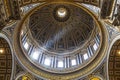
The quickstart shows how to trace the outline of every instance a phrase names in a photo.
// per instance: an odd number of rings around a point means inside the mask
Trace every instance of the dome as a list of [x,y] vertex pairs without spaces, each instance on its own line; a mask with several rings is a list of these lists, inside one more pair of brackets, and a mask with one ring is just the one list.
[[[53,76],[55,77],[65,75],[72,77],[76,77],[71,75],[72,72],[72,75],[81,76],[88,73],[90,69],[94,69],[94,67],[92,67],[95,61],[96,66],[101,60],[96,60],[98,59],[102,59],[104,54],[100,54],[99,52],[101,48],[103,42],[102,41],[103,37],[105,39],[107,38],[103,36],[102,30],[101,23],[97,21],[97,19],[95,15],[87,9],[80,5],[71,3],[61,3],[57,2],[59,3],[49,3],[38,6],[27,14],[20,23],[18,30],[17,28],[16,28],[15,43],[17,42],[21,44],[17,45],[16,44],[15,50],[21,54],[17,54],[18,60],[19,58],[21,62],[25,67],[33,72],[35,71],[35,74],[46,77]],[[55,74],[56,75],[51,75],[51,74]],[[33,66],[29,66],[29,64],[31,65]],[[63,76],[64,78],[65,80],[65,76]],[[86,69],[86,72],[82,72],[85,71]],[[97,59],[95,58],[98,57]],[[28,62],[26,63],[23,62]],[[41,74],[46,74],[44,75]]]
[[120,79],[120,21],[120,0],[0,0],[0,80],[113,80]]
[[[92,17],[86,12],[80,8],[74,5],[68,4],[48,4],[50,5],[46,5],[37,10],[30,16],[28,28],[30,29],[30,32],[33,39],[38,45],[39,43],[40,48],[45,50],[47,52],[51,54],[51,53],[60,55],[74,53],[85,45],[86,41],[87,43],[94,30],[94,22]],[[59,12],[62,11],[63,11],[63,14]]]
[[[45,5],[36,10],[30,16],[26,22],[27,23],[28,23],[26,27],[26,31],[23,32],[27,35],[26,40],[24,40],[23,45],[25,51],[25,55],[30,59],[32,60],[32,63],[39,67],[41,70],[41,68],[50,72],[57,73],[67,73],[71,72],[71,69],[77,70],[78,68],[82,68],[82,66],[87,65],[84,63],[88,63],[91,58],[95,55],[93,55],[97,50],[99,47],[100,41],[100,37],[99,32],[95,33],[97,29],[95,29],[96,24],[92,17],[92,16],[82,9],[72,4],[68,4],[52,3],[54,4]],[[87,51],[91,49],[90,47],[91,45],[95,45],[94,46],[93,52]],[[26,51],[29,51],[29,48],[32,48],[30,53]],[[98,41],[94,41],[96,37]],[[77,58],[80,61],[78,62],[77,63]],[[53,63],[56,63],[56,65],[54,64],[53,66]],[[22,40],[24,39],[23,37]]]

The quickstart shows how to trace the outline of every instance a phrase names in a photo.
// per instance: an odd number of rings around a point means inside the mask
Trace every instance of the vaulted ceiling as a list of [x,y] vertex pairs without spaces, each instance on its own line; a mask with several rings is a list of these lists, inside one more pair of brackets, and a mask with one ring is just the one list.
[[10,80],[12,71],[12,56],[11,52],[10,47],[6,40],[2,38],[0,38],[0,80]]
[[[29,44],[30,39],[29,36],[32,36],[37,43],[41,46],[46,48],[48,52],[58,52],[57,56],[58,55],[61,54],[66,51],[71,52],[82,45],[88,40],[91,35],[92,32],[94,27],[95,27],[93,18],[88,14],[82,10],[75,7],[71,7],[70,5],[66,5],[61,8],[65,8],[68,13],[67,17],[59,19],[58,14],[54,13],[54,10],[56,6],[50,5],[45,8],[42,8],[36,11],[30,16],[29,21],[27,26],[29,27],[28,31],[32,32],[28,35],[28,32],[25,33],[25,38],[27,34],[27,36],[28,42],[27,46],[29,46]],[[8,23],[10,23],[16,21],[16,22],[22,20],[23,17],[21,13],[22,13],[21,8],[25,7],[26,6],[31,6],[28,4],[45,3],[51,3],[51,1],[56,2],[57,0],[6,0],[0,0],[0,33],[4,32],[7,27],[8,27]],[[99,17],[98,22],[107,20],[111,25],[113,32],[114,30],[114,26],[120,28],[120,9],[119,11],[120,5],[119,6],[120,2],[119,0],[58,0],[58,1],[62,1],[65,2],[69,1],[70,2],[79,4],[83,3],[89,5],[93,5],[100,9],[97,13]],[[0,38],[0,80],[10,80],[12,71],[12,56],[10,48],[10,46],[6,40],[2,38]],[[119,40],[114,43],[114,44],[111,49],[109,57],[108,66],[108,71],[110,80],[120,80],[120,40]],[[86,47],[86,51],[89,51],[90,55],[89,53],[87,57],[88,58],[84,57],[83,53],[88,53],[84,51],[79,54],[79,52],[77,55],[73,56],[72,55],[66,57],[65,58],[63,54],[65,64],[68,68],[72,63],[72,59],[76,58],[73,62],[73,63],[77,62],[79,62],[74,65],[82,64],[82,59],[86,62],[88,61],[84,59],[89,58],[91,59],[91,55],[95,53],[95,48],[97,52],[97,48],[94,44],[96,40],[98,42],[97,44],[99,45],[99,41],[101,41],[102,39],[99,39],[99,36],[102,36],[98,30],[98,34],[93,41],[89,42],[89,45],[87,49]],[[54,60],[51,59],[53,68],[52,69],[58,65],[57,61],[60,62],[56,59],[59,57],[52,57]],[[106,77],[107,69],[104,71],[103,69],[104,65],[100,71],[98,68],[98,72],[94,72],[97,73],[101,73],[99,72],[105,73],[103,77]],[[102,79],[98,78],[102,76],[100,74],[99,76],[91,78],[88,76],[86,76],[92,80],[100,80]],[[44,57],[43,55],[41,56],[45,58],[43,58],[42,65],[46,64],[45,61],[47,59],[46,52]],[[21,76],[20,80],[27,77],[25,76]],[[109,35],[110,36],[109,38],[113,35],[111,31]],[[14,28],[12,28],[10,32],[14,32]],[[15,41],[12,38],[14,37],[10,37],[11,41]],[[36,47],[34,44],[30,46],[31,48],[31,46],[35,48]],[[41,62],[42,58],[41,58],[37,61]],[[73,72],[75,69],[73,66],[72,68]],[[65,7],[69,7],[70,10],[69,10]],[[103,37],[103,42],[106,40]],[[62,79],[61,76],[57,79]],[[47,67],[48,71],[49,73],[49,67]],[[92,73],[91,73],[90,75],[96,75]],[[26,47],[25,46],[21,44],[24,48]],[[31,40],[31,44],[34,43]],[[82,80],[87,80],[87,78],[86,78]],[[105,35],[106,36],[107,34],[107,30]],[[26,39],[23,44],[27,41]],[[114,31],[116,33],[120,33],[118,32]],[[96,60],[99,57],[97,56]],[[72,13],[72,17],[70,17],[71,15]],[[65,32],[65,30],[67,31],[69,32]],[[92,50],[94,51],[92,54]],[[19,63],[16,65],[20,65]],[[79,12],[75,11],[78,10]],[[32,60],[31,63],[29,64],[32,64]],[[61,60],[61,59],[62,58],[58,59]],[[46,61],[49,62],[49,61],[50,60]],[[57,11],[58,7],[56,10]],[[81,13],[80,15],[78,14]],[[46,67],[45,65],[44,68]]]
[[120,40],[116,41],[112,47],[109,57],[109,61],[108,66],[109,76],[110,80],[120,80]]

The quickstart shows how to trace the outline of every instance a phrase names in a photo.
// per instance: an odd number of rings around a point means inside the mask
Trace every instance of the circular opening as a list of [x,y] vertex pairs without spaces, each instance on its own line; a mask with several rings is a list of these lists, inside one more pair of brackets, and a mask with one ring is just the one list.
[[67,13],[68,14],[66,9],[64,8],[59,8],[57,11],[57,13],[58,17],[62,18],[66,17]]
[[[97,56],[97,51],[99,50],[101,42],[101,36],[98,27],[95,28],[95,26],[97,26],[95,21],[94,20],[91,15],[90,15],[86,12],[77,6],[71,5],[66,4],[61,6],[60,4],[51,4],[46,6],[45,6],[38,9],[33,13],[30,16],[26,21],[23,28],[21,32],[21,37],[23,49],[24,53],[30,61],[34,64],[40,68],[41,68],[50,72],[61,73],[67,73],[71,71],[72,71],[73,68],[77,70],[77,69],[81,68],[89,63],[89,62],[93,60],[96,54]],[[51,13],[55,12],[54,11],[57,13],[56,17],[62,18],[62,19],[68,16],[68,10],[70,10],[71,14],[69,20],[64,22],[60,23],[55,19],[52,18],[54,17]],[[42,12],[46,12],[48,11],[50,13],[39,13]],[[36,18],[37,16],[37,20]]]
[[[48,79],[60,79],[60,76],[62,80],[72,79],[83,76],[83,75],[88,74],[98,66],[104,58],[104,52],[106,51],[100,48],[105,48],[108,46],[104,44],[107,43],[107,35],[103,35],[106,33],[104,31],[106,30],[97,19],[94,14],[93,14],[89,11],[87,9],[83,8],[83,6],[71,3],[60,3],[62,4],[56,3],[49,3],[51,4],[46,4],[38,7],[33,10],[32,11],[32,12],[25,16],[23,20],[21,22],[20,26],[16,28],[17,35],[13,35],[15,36],[15,40],[14,46],[16,46],[15,49],[18,58],[25,67],[25,68],[38,75],[44,77]],[[70,11],[70,18],[66,21],[60,22],[55,19],[53,15],[55,9],[61,4],[65,6],[68,11]],[[77,46],[77,48],[75,42],[73,41],[78,41]],[[63,47],[64,43],[68,46]],[[63,38],[61,40],[60,36],[61,37]],[[105,40],[104,42],[101,40]],[[21,43],[18,45],[16,44]],[[74,34],[72,35],[69,34]],[[72,36],[75,35],[74,37]],[[62,48],[61,46],[62,43]]]
[[54,9],[53,12],[54,17],[56,21],[60,22],[64,22],[68,20],[69,19],[71,15],[70,16],[71,13],[69,8],[68,7],[68,6],[63,5],[59,5],[53,8]]

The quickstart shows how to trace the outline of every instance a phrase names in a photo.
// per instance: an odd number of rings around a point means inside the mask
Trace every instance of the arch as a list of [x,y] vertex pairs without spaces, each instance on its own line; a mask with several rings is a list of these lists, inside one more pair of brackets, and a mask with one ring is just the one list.
[[[20,48],[20,44],[17,43],[20,43],[19,40],[18,36],[20,35],[18,34],[20,31],[21,27],[18,26],[21,26],[22,25],[27,17],[28,16],[25,16],[22,21],[21,23],[20,21],[17,28],[16,26],[15,30],[17,34],[14,34],[14,45],[13,45],[15,52],[17,52],[16,54],[18,59],[25,69],[26,69],[31,73],[36,74],[36,76],[41,77],[43,77],[51,79],[56,79],[61,80],[59,79],[64,80],[78,78],[79,76],[82,77],[86,76],[88,74],[89,74],[94,70],[96,66],[99,66],[104,59],[106,54],[103,54],[107,52],[106,51],[108,47],[108,40],[107,42],[108,38],[108,34],[106,33],[104,32],[106,32],[106,28],[105,27],[101,27],[103,26],[102,22],[98,22],[98,24],[102,30],[103,31],[103,35],[102,33],[104,41],[102,47],[100,51],[101,54],[97,55],[101,57],[96,58],[98,59],[97,60],[93,60],[95,61],[91,63],[89,67],[91,68],[87,69],[84,68],[84,70],[87,70],[85,71],[81,74],[79,70],[78,73],[74,73],[73,75],[68,74],[67,76],[67,74],[63,76],[59,75],[57,76],[51,75],[51,73],[46,74],[46,72],[39,69],[41,71],[38,71],[38,68],[34,66],[26,67],[33,64],[29,62],[28,59],[24,58],[24,55],[20,53],[23,53],[22,49]],[[94,19],[98,19],[97,18],[94,14]],[[40,7],[41,6],[39,6],[34,9],[34,10]],[[96,65],[91,65],[96,63],[93,63],[96,62],[97,61]],[[92,13],[89,14],[93,15]],[[88,73],[86,72],[91,71]],[[83,71],[82,69],[81,73]],[[30,14],[29,12],[29,14],[28,17]],[[79,4],[78,6],[80,6]],[[83,7],[82,5],[81,7]],[[86,74],[84,75],[82,74]],[[102,49],[103,48],[105,49]]]
[[9,45],[5,39],[1,38],[0,39],[0,77],[2,80],[6,80],[4,79],[9,80],[10,79],[12,70],[12,57]]
[[120,78],[120,56],[118,52],[120,49],[120,35],[116,37],[112,42],[109,49],[108,54],[109,52],[107,59],[108,60],[107,63],[108,73],[108,77],[109,79],[107,80],[119,80]]
[[[20,7],[21,7],[31,4],[38,3],[51,2],[51,0],[19,0],[18,2]],[[63,1],[68,1],[72,2],[70,1],[80,3],[90,4],[95,6],[100,7],[99,2],[100,1],[94,0],[65,0]],[[55,2],[55,0],[52,1]],[[60,1],[61,1],[62,0],[60,0]]]
[[23,72],[18,73],[18,74],[15,79],[16,80],[27,80],[25,79],[30,80],[35,80],[35,77],[31,74],[23,71]]
[[[0,57],[0,79],[5,80],[13,80],[14,66],[14,58],[12,46],[10,42],[10,40],[5,34],[1,33],[0,34],[0,48],[4,50],[3,55],[1,52]],[[2,68],[1,66],[2,64]]]

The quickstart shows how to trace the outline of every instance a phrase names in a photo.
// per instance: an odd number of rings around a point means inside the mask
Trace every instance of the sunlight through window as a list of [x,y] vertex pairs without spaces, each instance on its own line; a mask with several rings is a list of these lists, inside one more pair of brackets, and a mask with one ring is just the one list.
[[85,61],[86,60],[88,59],[88,54],[87,53],[83,55]]
[[31,56],[34,60],[38,60],[39,56],[39,52],[38,51],[34,51],[36,52],[33,52]]
[[44,62],[44,63],[46,66],[50,66],[51,62],[51,59],[50,58],[46,58]]
[[30,45],[26,42],[24,45],[24,47],[27,51],[29,47],[29,46]]
[[96,51],[98,48],[96,42],[93,46],[94,50]]
[[59,61],[58,63],[58,67],[62,67],[61,68],[65,65],[63,65],[63,61]]
[[76,65],[76,60],[74,59],[72,60],[71,61],[72,66]]

